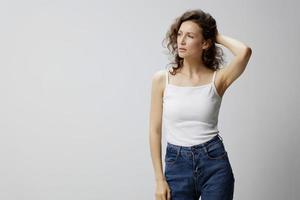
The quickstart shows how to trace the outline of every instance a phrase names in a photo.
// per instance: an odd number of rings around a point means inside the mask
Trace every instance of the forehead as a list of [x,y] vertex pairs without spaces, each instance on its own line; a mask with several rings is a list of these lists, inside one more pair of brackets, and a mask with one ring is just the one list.
[[201,32],[201,28],[195,23],[191,21],[186,21],[182,23],[178,31],[181,32],[186,32],[188,33],[199,34],[197,33]]

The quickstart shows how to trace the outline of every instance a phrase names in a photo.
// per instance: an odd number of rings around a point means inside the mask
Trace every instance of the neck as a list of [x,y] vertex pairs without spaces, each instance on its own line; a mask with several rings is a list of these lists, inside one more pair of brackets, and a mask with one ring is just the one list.
[[202,61],[197,59],[198,60],[192,59],[186,59],[186,57],[183,61],[183,66],[181,71],[186,75],[190,77],[190,79],[193,75],[205,72],[207,72],[208,69],[204,65]]

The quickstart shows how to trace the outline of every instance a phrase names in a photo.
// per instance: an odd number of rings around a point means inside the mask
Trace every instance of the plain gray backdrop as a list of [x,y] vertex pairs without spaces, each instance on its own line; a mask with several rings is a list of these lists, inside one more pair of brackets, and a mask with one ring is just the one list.
[[[165,1],[93,1],[87,0],[75,1],[19,0],[19,1],[0,1],[0,66],[0,119],[0,199],[11,200],[113,200],[117,199],[134,200],[154,200],[155,184],[149,145],[149,120],[151,77],[158,70],[165,69],[170,61],[162,45],[162,41],[173,20],[188,9],[202,9],[210,14],[216,19],[219,32],[243,42],[252,48],[252,55],[245,71],[228,89],[224,95],[219,117],[219,130],[226,146],[236,179],[234,199],[239,200],[265,199],[270,200],[300,200],[299,110],[299,42],[299,2],[279,0],[273,1],[246,0],[208,1],[183,1],[179,0]],[[231,60],[232,54],[224,48],[226,63]],[[165,152],[165,139],[163,134],[163,157]]]

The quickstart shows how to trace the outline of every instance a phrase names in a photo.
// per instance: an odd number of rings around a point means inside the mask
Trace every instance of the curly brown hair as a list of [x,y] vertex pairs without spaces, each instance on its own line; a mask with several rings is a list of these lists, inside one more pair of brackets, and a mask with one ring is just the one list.
[[202,51],[204,52],[200,55],[203,62],[205,66],[211,69],[215,70],[219,69],[224,62],[223,56],[224,54],[222,48],[216,46],[216,36],[218,32],[216,22],[214,18],[209,14],[200,9],[194,10],[188,10],[176,19],[166,34],[166,36],[162,43],[167,42],[167,47],[172,57],[172,61],[168,65],[172,65],[173,72],[170,74],[175,75],[178,70],[183,67],[183,58],[179,57],[178,52],[177,41],[177,37],[178,31],[181,25],[185,21],[191,21],[197,24],[202,30],[203,39],[212,41],[210,47]]

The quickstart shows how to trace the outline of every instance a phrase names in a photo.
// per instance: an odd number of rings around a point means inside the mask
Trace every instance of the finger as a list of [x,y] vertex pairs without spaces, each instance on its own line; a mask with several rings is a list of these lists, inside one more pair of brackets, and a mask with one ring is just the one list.
[[171,200],[171,194],[170,190],[168,190],[167,195],[167,200]]

